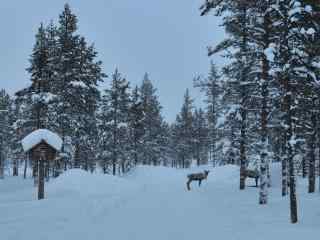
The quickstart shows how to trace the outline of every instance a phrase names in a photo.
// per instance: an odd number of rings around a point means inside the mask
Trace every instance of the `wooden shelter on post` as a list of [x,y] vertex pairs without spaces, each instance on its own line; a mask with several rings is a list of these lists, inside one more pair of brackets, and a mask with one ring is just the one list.
[[22,141],[23,150],[37,167],[38,175],[37,173],[38,179],[38,198],[39,200],[44,198],[44,187],[45,169],[45,165],[49,167],[49,163],[55,160],[57,153],[61,150],[62,144],[62,139],[56,134],[46,129],[39,129],[34,131],[25,137]]

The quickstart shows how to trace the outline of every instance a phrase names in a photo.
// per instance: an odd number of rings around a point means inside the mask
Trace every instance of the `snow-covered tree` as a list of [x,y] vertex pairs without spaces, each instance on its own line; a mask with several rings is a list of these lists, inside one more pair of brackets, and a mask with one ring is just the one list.
[[234,61],[227,66],[225,71],[228,72],[229,77],[233,83],[234,92],[236,95],[236,103],[239,120],[240,126],[239,146],[240,158],[240,189],[245,189],[245,172],[247,167],[248,141],[248,113],[251,94],[250,87],[251,89],[253,79],[251,74],[252,70],[251,68],[256,58],[253,49],[249,36],[249,32],[251,24],[251,20],[250,18],[252,3],[248,1],[236,0],[238,1],[223,0],[225,1],[206,1],[201,8],[201,14],[205,15],[214,10],[216,15],[220,16],[224,16],[223,20],[223,24],[228,35],[229,36],[214,48],[209,47],[209,55],[232,49],[232,51],[228,51],[227,56]]
[[128,128],[129,126],[130,142],[130,148],[131,156],[133,159],[135,165],[142,162],[141,161],[141,151],[143,148],[142,143],[142,139],[144,132],[143,120],[144,118],[143,106],[142,105],[141,98],[138,86],[137,86],[133,89],[130,103],[129,114],[129,123]]
[[9,139],[11,138],[13,133],[12,130],[11,121],[10,117],[12,114],[12,101],[10,97],[3,88],[0,91],[0,179],[4,178],[4,171],[6,163],[6,161],[9,155],[10,151],[10,143]]
[[217,157],[217,150],[218,152],[217,145],[218,137],[217,130],[218,120],[221,114],[220,100],[222,93],[222,89],[220,80],[220,76],[216,67],[212,61],[211,64],[209,75],[206,79],[201,79],[197,78],[194,83],[195,87],[199,87],[201,91],[205,93],[206,98],[205,100],[207,113],[207,117],[209,134],[209,154],[210,160],[214,166],[218,158]]
[[141,152],[142,164],[150,164],[159,165],[161,158],[161,152],[162,130],[163,118],[161,114],[161,110],[162,108],[156,94],[156,90],[153,85],[149,78],[148,74],[145,74],[140,89],[142,108],[144,115],[142,123],[144,130],[143,136],[141,140],[142,151]]
[[195,110],[193,114],[193,123],[192,121],[193,136],[192,136],[194,144],[193,150],[194,152],[193,154],[197,162],[197,165],[206,164],[208,163],[208,155],[210,143],[210,131],[208,125],[209,125],[206,119],[205,112],[200,108]]
[[118,70],[116,69],[112,76],[112,79],[110,88],[105,90],[105,92],[102,98],[102,104],[100,120],[101,125],[100,127],[101,133],[102,148],[104,152],[103,168],[106,172],[108,166],[110,162],[112,166],[112,174],[116,175],[118,166],[121,166],[122,173],[126,171],[126,165],[128,160],[130,147],[128,126],[129,120],[130,101],[129,84],[126,79],[122,77]]
[[177,116],[174,125],[173,135],[174,141],[174,148],[175,156],[177,160],[179,167],[185,168],[189,167],[193,158],[194,143],[193,118],[193,101],[189,94],[189,90],[187,89],[184,96],[184,101],[180,112]]

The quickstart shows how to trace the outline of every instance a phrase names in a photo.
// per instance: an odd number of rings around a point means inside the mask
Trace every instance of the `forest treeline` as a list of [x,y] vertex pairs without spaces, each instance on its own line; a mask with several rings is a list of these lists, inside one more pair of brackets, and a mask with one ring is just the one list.
[[[196,107],[187,89],[185,93],[183,105],[174,122],[169,124],[162,115],[162,107],[149,75],[145,75],[140,86],[132,86],[118,68],[107,77],[98,58],[98,54],[93,45],[77,32],[77,18],[66,4],[57,24],[52,22],[48,26],[40,25],[27,71],[30,75],[30,86],[19,91],[12,98],[2,89],[0,96],[1,137],[0,142],[0,171],[3,176],[4,166],[13,169],[13,175],[18,175],[18,168],[22,163],[26,168],[34,166],[23,153],[20,141],[26,135],[37,128],[47,128],[59,134],[63,140],[62,152],[50,168],[52,176],[56,176],[64,170],[77,167],[90,171],[101,169],[104,173],[119,174],[125,173],[138,164],[159,165],[186,168],[194,161],[198,164],[210,164],[214,165],[235,164],[240,165],[240,189],[245,189],[246,169],[255,167],[260,173],[260,183],[259,204],[266,204],[268,200],[269,166],[271,162],[282,162],[282,195],[290,195],[291,222],[297,222],[296,177],[297,173],[309,178],[309,192],[314,192],[319,165],[320,143],[320,83],[320,2],[313,0],[206,0],[200,9],[201,15],[215,15],[220,17],[227,37],[216,46],[207,48],[209,55],[221,54],[228,59],[226,66],[217,67],[212,61],[207,77],[194,77],[194,86],[205,94],[204,109]],[[98,86],[103,80],[110,84],[104,91],[99,91]]]
[[[48,129],[59,134],[63,140],[63,148],[54,165],[49,167],[52,175],[58,175],[61,171],[71,168],[82,168],[89,171],[94,171],[99,167],[104,173],[119,174],[125,173],[138,164],[161,165],[187,168],[193,159],[197,159],[198,164],[206,164],[208,160],[208,140],[207,119],[205,111],[194,107],[192,100],[187,90],[185,96],[185,102],[174,124],[167,123],[162,114],[162,107],[159,101],[158,94],[147,73],[143,76],[140,86],[132,86],[117,68],[107,77],[102,68],[102,62],[98,60],[98,53],[93,44],[89,44],[85,38],[78,33],[77,16],[73,14],[67,3],[56,24],[52,21],[46,26],[40,23],[27,70],[30,76],[30,85],[10,96],[3,89],[0,94],[1,122],[2,126],[1,133],[1,169],[2,174],[5,167],[12,169],[13,175],[18,175],[18,167],[35,168],[34,164],[28,160],[23,151],[20,140],[36,129]],[[104,91],[99,91],[101,82],[107,82],[108,86]]]

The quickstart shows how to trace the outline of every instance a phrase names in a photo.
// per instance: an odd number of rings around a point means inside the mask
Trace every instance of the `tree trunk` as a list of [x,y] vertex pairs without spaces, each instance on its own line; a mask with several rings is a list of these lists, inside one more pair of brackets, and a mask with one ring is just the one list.
[[81,165],[80,160],[81,162],[80,157],[80,146],[78,142],[77,142],[75,146],[75,150],[74,163],[74,167],[76,168],[80,168]]
[[302,162],[302,177],[305,178],[306,178],[307,174],[307,160],[305,156],[304,155]]
[[[262,62],[261,88],[262,103],[261,116],[261,144],[262,149],[260,157],[260,183],[259,204],[267,204],[268,200],[268,171],[269,167],[268,160],[268,148],[267,144],[268,130],[268,104],[267,106],[268,101],[268,97],[269,93],[268,94],[269,67],[269,63],[266,55],[263,53]],[[269,38],[267,29],[269,23],[265,15],[264,20],[265,27],[264,46],[266,49],[269,45]]]
[[18,176],[18,160],[15,158],[13,161],[13,176]]
[[315,152],[316,133],[316,118],[315,113],[312,113],[311,119],[312,125],[312,132],[310,138],[310,139],[308,142],[309,152],[308,156],[309,162],[309,170],[308,177],[309,183],[308,188],[308,192],[311,193],[315,192],[315,177],[316,179],[315,172],[316,168],[315,163],[316,165]]
[[125,164],[125,160],[122,160],[121,163],[122,173],[123,175],[126,171]]
[[24,179],[26,179],[27,169],[28,161],[27,157],[24,162],[24,174],[23,175]]
[[[309,160],[309,167],[308,184],[308,192],[310,193],[314,193],[315,191],[315,158],[314,153],[310,152],[309,155],[310,153]],[[310,150],[311,152],[311,149]]]
[[[4,158],[2,152],[2,146],[0,145],[0,179],[3,179],[4,177]],[[0,142],[1,145],[2,143]]]
[[247,124],[246,126],[247,116],[246,102],[247,90],[244,83],[249,80],[247,80],[246,68],[247,66],[247,31],[246,33],[247,25],[247,6],[245,2],[242,5],[242,23],[241,23],[243,31],[242,36],[241,47],[240,52],[241,50],[242,63],[243,65],[241,70],[240,83],[241,98],[240,109],[241,120],[240,139],[240,190],[245,189],[245,183],[246,175],[245,177],[246,165],[246,132]]
[[292,223],[296,223],[298,221],[297,210],[296,187],[295,178],[294,160],[294,156],[292,142],[293,141],[295,140],[293,134],[292,110],[292,95],[290,81],[289,77],[287,76],[284,80],[284,101],[285,123],[285,127],[286,139],[285,137],[286,143],[286,158],[289,165],[289,175],[290,205],[290,211],[291,221]]
[[[319,190],[320,193],[320,147],[319,149],[318,152],[319,150],[318,155],[318,178],[319,178],[318,180],[319,184],[318,182]],[[320,140],[319,138],[318,142]]]
[[48,182],[50,178],[50,162],[46,160],[44,164],[45,166],[45,180]]
[[[318,181],[319,193],[320,191],[320,147],[319,147],[318,151]],[[319,143],[320,141],[320,136],[318,136],[318,141]],[[318,142],[318,147],[319,145],[320,146],[320,145]]]
[[268,187],[270,188],[272,185],[271,177],[270,170],[270,165],[268,161],[267,168],[267,175]]
[[138,141],[136,137],[134,139],[134,162],[136,167],[138,164],[138,149],[137,144],[138,146],[137,141]]
[[286,196],[288,193],[288,174],[287,159],[284,155],[286,150],[285,151],[285,148],[281,150],[285,152],[281,154],[282,156],[281,164],[282,166],[282,196]]
[[293,223],[297,223],[298,221],[297,208],[296,189],[295,177],[294,168],[294,164],[292,152],[292,150],[290,147],[289,154],[290,152],[289,165],[290,183],[289,182],[290,192],[290,208],[291,222]]
[[112,169],[114,170],[112,170],[114,177],[116,174],[116,163],[115,159],[113,159],[112,164]]

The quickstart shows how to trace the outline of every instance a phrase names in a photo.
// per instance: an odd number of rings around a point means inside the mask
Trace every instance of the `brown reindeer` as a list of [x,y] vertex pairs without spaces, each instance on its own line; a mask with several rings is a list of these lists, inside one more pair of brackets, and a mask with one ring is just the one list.
[[253,178],[255,179],[256,187],[258,187],[258,182],[260,175],[258,170],[256,169],[257,170],[252,170],[246,169],[244,175],[245,173],[245,178]]
[[190,185],[191,182],[194,181],[198,181],[199,186],[200,188],[202,180],[206,180],[208,175],[210,171],[206,170],[204,172],[191,174],[187,175],[188,180],[187,183],[187,189],[190,190],[191,190]]

